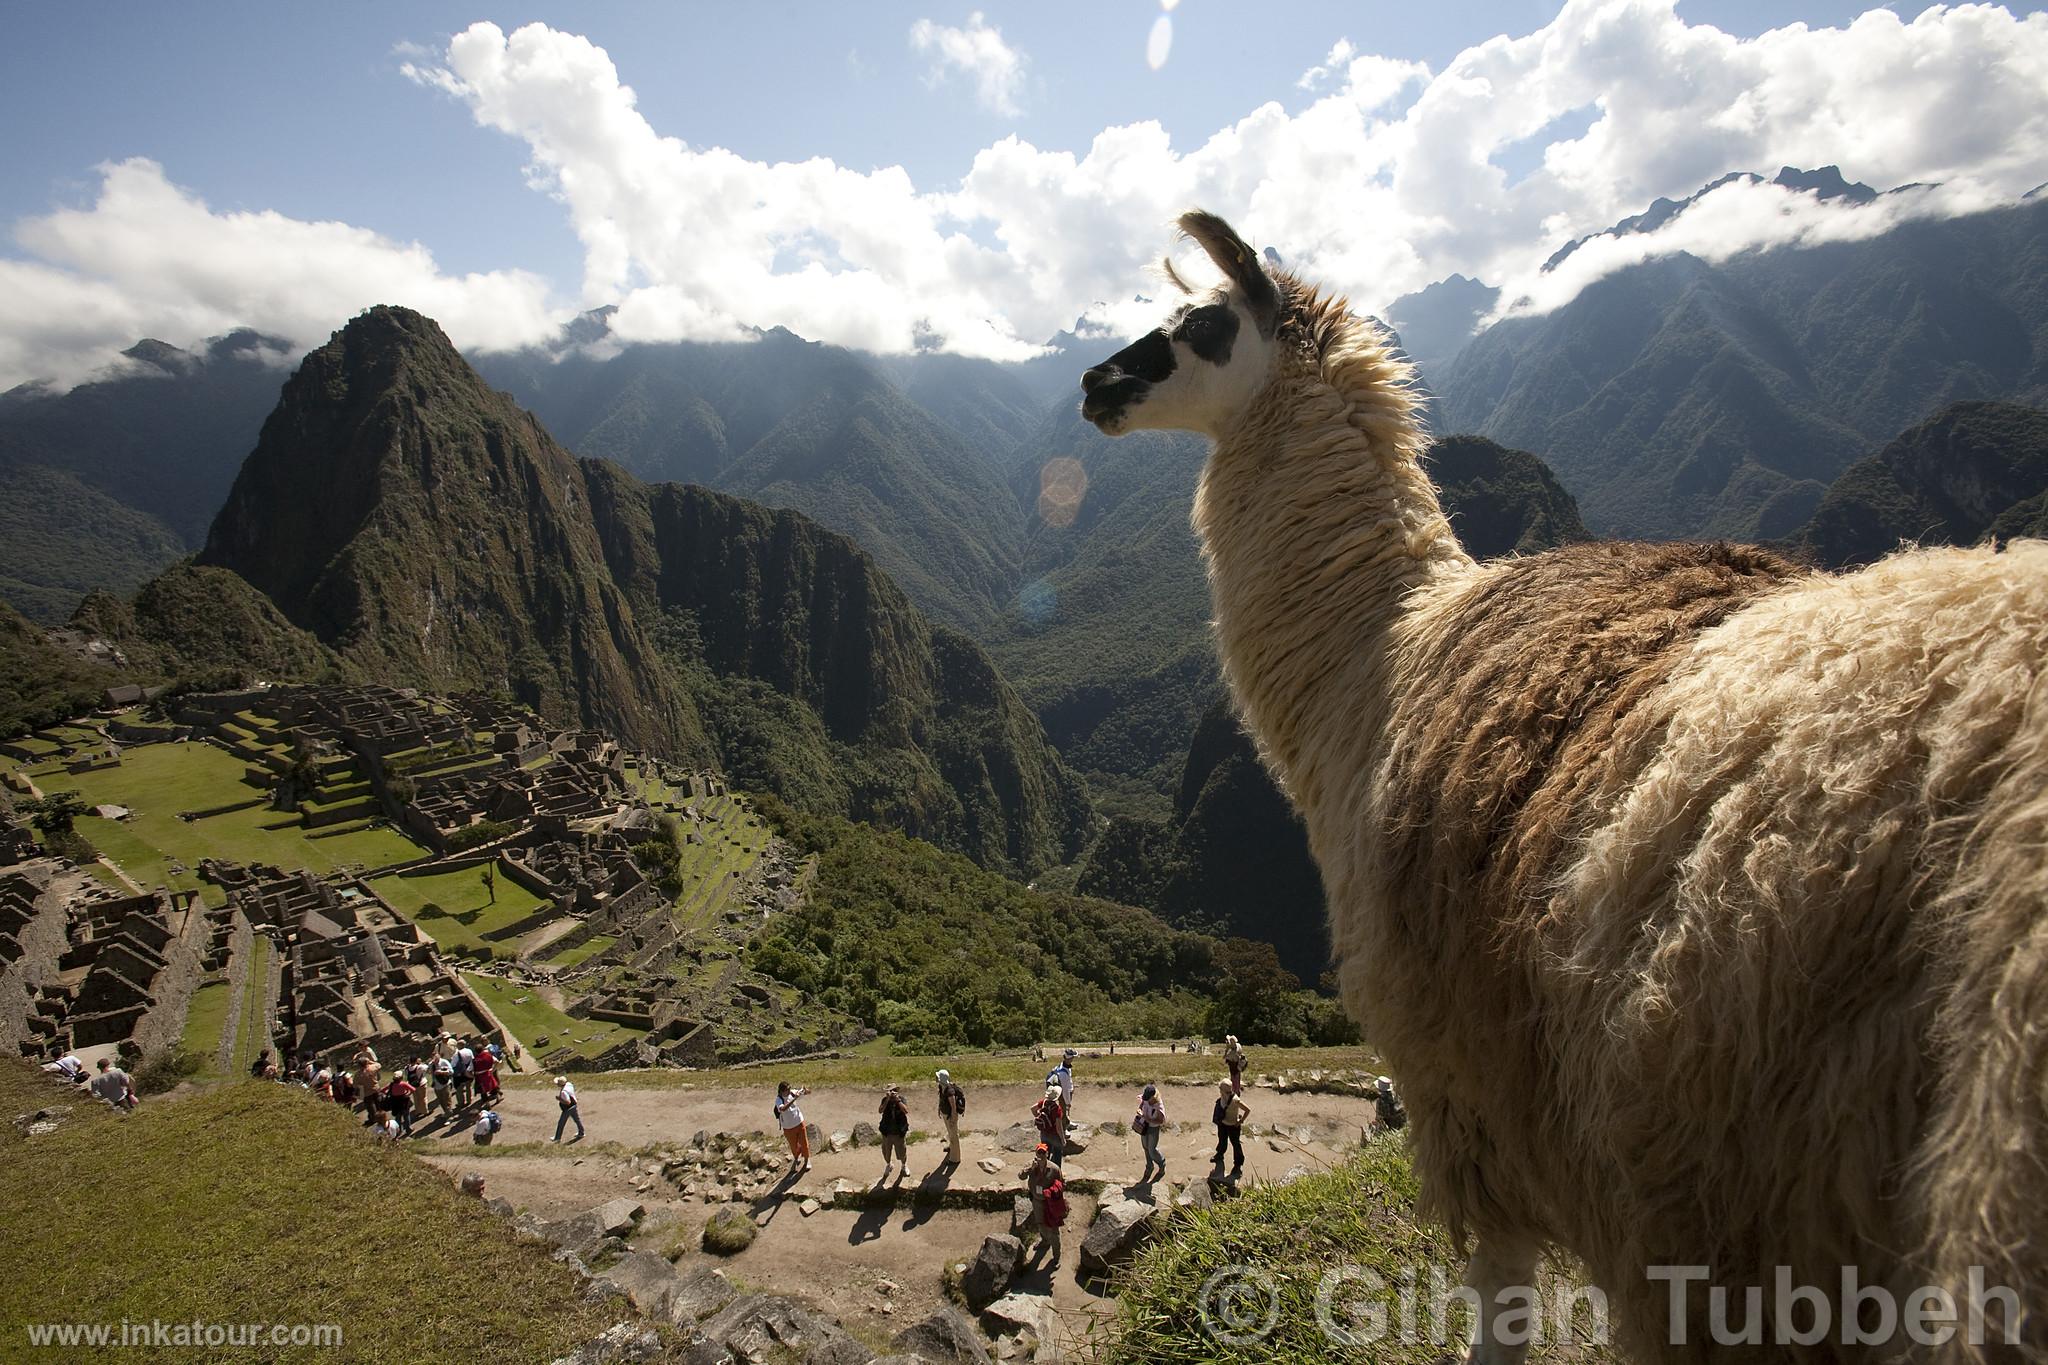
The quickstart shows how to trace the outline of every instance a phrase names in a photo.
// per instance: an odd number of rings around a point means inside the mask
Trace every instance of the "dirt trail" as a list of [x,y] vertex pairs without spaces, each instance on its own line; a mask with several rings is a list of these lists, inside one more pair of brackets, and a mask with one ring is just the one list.
[[[649,1157],[623,1155],[595,1144],[684,1149],[695,1132],[762,1133],[780,1153],[771,1111],[773,1076],[763,1072],[762,1083],[745,1088],[607,1087],[581,1091],[587,1142],[550,1145],[557,1110],[550,1091],[521,1089],[504,1094],[499,1144],[541,1143],[541,1148],[477,1159],[463,1128],[422,1136],[413,1149],[452,1176],[473,1168],[487,1175],[489,1193],[548,1218],[567,1217],[612,1197],[634,1197],[648,1209],[634,1240],[659,1251],[680,1239],[689,1249],[682,1264],[707,1259],[750,1287],[797,1295],[827,1307],[876,1346],[941,1303],[940,1278],[946,1266],[973,1255],[987,1235],[1008,1230],[1008,1215],[910,1203],[858,1212],[824,1208],[806,1218],[798,1205],[806,1194],[826,1198],[835,1179],[872,1186],[881,1174],[879,1149],[816,1150],[812,1171],[741,1205],[767,1219],[752,1247],[734,1258],[707,1258],[696,1246],[703,1222],[723,1204],[682,1195]],[[1298,1165],[1318,1170],[1355,1146],[1372,1107],[1363,1097],[1274,1092],[1254,1087],[1245,1092],[1254,1112],[1244,1142],[1247,1180],[1272,1180]],[[1097,1133],[1085,1151],[1068,1157],[1068,1176],[1105,1180],[1104,1196],[1169,1200],[1187,1181],[1208,1175],[1215,1136],[1208,1120],[1216,1091],[1209,1084],[1161,1088],[1172,1128],[1161,1142],[1169,1179],[1149,1188],[1130,1184],[1144,1163],[1136,1137]],[[1036,1084],[972,1088],[959,1169],[943,1171],[944,1134],[911,1143],[908,1176],[891,1179],[903,1190],[1016,1190],[1030,1154],[1003,1150],[998,1136],[1013,1123],[1027,1121]],[[1078,1342],[1114,1303],[1078,1278],[1078,1249],[1096,1201],[1076,1197],[1060,1269],[1026,1273],[1018,1288],[1051,1295],[1067,1332]],[[802,1100],[805,1117],[829,1135],[875,1119],[880,1091],[867,1087],[822,1087]],[[1080,1123],[1129,1122],[1137,1088],[1077,1085],[1075,1116]],[[923,1085],[910,1091],[913,1130],[939,1131],[934,1094]],[[994,1173],[982,1169],[982,1160],[1002,1163]]]

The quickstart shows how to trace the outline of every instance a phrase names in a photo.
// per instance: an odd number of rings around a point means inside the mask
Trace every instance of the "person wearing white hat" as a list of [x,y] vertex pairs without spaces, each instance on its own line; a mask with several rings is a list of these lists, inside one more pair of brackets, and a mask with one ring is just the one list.
[[951,1080],[949,1071],[940,1068],[935,1074],[938,1088],[938,1110],[944,1121],[948,1143],[948,1153],[945,1166],[959,1166],[963,1160],[958,1122],[966,1109],[966,1100],[963,1089]]
[[1405,1127],[1406,1119],[1405,1108],[1394,1091],[1391,1078],[1383,1075],[1376,1079],[1375,1114],[1375,1129],[1381,1132],[1398,1130]]
[[558,1123],[552,1141],[559,1142],[566,1125],[572,1122],[576,1125],[576,1137],[571,1141],[581,1141],[585,1134],[580,1114],[579,1102],[575,1089],[567,1075],[555,1077],[557,1088],[556,1095],[559,1111]]

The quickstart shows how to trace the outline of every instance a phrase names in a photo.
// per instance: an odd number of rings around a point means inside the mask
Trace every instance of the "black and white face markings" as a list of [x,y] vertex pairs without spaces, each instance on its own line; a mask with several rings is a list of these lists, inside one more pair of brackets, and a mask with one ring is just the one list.
[[1162,325],[1083,374],[1083,415],[1100,426],[1122,411],[1144,401],[1150,388],[1163,383],[1174,374],[1177,364],[1174,342],[1184,343],[1198,359],[1221,367],[1228,364],[1241,325],[1238,315],[1227,303],[1213,303],[1183,308]]

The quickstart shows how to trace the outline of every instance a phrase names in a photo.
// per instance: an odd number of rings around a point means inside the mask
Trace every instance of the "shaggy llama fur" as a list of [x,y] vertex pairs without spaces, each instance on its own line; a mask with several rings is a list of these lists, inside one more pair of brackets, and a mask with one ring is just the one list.
[[[1227,680],[1249,728],[1305,818],[1326,885],[1344,1000],[1402,1081],[1426,1205],[1480,1245],[1472,1274],[1482,1289],[1527,1282],[1542,1247],[1568,1249],[1610,1295],[1619,1338],[1638,1360],[2048,1360],[2048,1111],[2048,543],[1906,552],[1844,577],[1802,570],[1763,550],[1731,546],[1599,544],[1476,565],[1459,549],[1417,456],[1425,441],[1408,371],[1373,325],[1276,272],[1280,309],[1252,396],[1214,436],[1195,507]],[[1840,1319],[1819,1345],[1775,1344],[1777,1266],[1836,1301],[1845,1265],[1867,1286],[1945,1286],[1968,1314],[1972,1267],[2016,1295],[2018,1322],[1992,1297],[1989,1332],[2019,1331],[2023,1346],[1845,1347]],[[1686,1296],[1687,1345],[1671,1343],[1670,1288],[1646,1271],[1701,1264],[1729,1294],[1728,1326],[1743,1326],[1746,1286],[1763,1286],[1767,1349],[1712,1342],[1704,1283]],[[1215,219],[1183,220],[1243,294],[1254,260]],[[1107,430],[1174,424],[1170,379],[1134,406],[1097,416]],[[1474,1359],[1515,1360],[1520,1352],[1488,1341]]]

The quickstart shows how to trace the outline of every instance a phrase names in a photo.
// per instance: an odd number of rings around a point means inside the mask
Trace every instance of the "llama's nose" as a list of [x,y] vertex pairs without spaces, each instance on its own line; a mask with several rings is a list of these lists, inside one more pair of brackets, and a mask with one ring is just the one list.
[[1085,394],[1091,393],[1102,384],[1109,381],[1117,375],[1116,367],[1108,365],[1101,365],[1085,371],[1081,377],[1081,386]]

